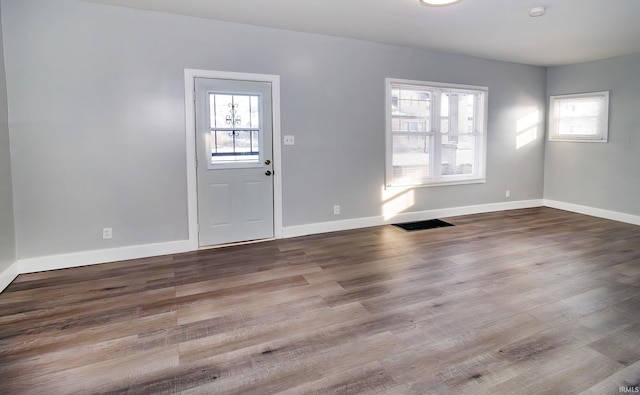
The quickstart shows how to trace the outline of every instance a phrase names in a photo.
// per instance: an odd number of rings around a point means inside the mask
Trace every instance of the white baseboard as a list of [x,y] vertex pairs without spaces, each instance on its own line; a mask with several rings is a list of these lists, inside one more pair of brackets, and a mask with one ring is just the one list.
[[640,216],[618,212],[585,206],[553,200],[544,199],[544,206],[591,216],[627,223],[635,225],[640,225]]
[[180,241],[123,247],[110,249],[96,250],[65,254],[23,259],[18,259],[20,273],[30,273],[49,270],[55,270],[117,261],[164,255],[190,251],[192,250],[188,240]]
[[15,262],[2,272],[0,272],[0,293],[20,274],[19,266],[18,262]]
[[19,259],[7,269],[0,274],[0,293],[4,290],[18,275],[43,271],[63,269],[133,259],[143,258],[192,251],[193,249],[188,240],[180,241],[123,247],[110,249],[96,250],[65,254],[45,256],[34,258]]
[[[528,200],[429,210],[417,212],[400,213],[392,218],[387,218],[380,216],[351,219],[293,226],[283,227],[283,238],[289,238],[315,234],[384,225],[391,223],[398,223],[508,210],[545,206],[578,213],[632,224],[640,226],[640,216],[545,199]],[[192,251],[196,250],[189,240],[179,241],[81,252],[24,259],[19,260],[0,273],[0,293],[20,274],[61,269],[156,256]]]
[[325,222],[284,227],[283,232],[283,237],[287,238],[338,231],[384,225],[394,223],[409,222],[439,218],[482,213],[509,210],[544,206],[542,199],[496,203],[480,205],[468,206],[403,213],[398,214],[391,218],[387,218],[380,216]]

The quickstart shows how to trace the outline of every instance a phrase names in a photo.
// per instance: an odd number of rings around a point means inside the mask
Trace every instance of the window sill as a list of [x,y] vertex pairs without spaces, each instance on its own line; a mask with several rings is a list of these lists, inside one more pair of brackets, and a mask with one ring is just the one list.
[[600,137],[596,138],[586,137],[550,137],[549,140],[551,142],[576,142],[599,143],[606,143],[608,140],[605,138]]
[[458,185],[477,184],[486,183],[486,178],[480,178],[476,179],[471,179],[444,181],[441,180],[416,184],[390,185],[386,185],[385,189],[396,189],[417,188],[430,187],[453,186]]

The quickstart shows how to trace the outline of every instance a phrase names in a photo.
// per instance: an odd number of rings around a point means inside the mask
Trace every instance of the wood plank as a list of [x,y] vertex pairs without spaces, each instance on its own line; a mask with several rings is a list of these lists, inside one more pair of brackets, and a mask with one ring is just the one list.
[[636,390],[636,388],[640,388],[640,362],[637,362],[632,365],[628,366],[612,375],[608,376],[608,377],[580,393],[585,395],[622,394],[621,387],[628,391],[625,393],[638,393],[640,390]]
[[634,364],[640,360],[640,323],[614,333],[589,345],[589,347],[603,354],[625,366],[629,366]]
[[576,350],[558,355],[553,358],[548,358],[542,363],[537,364],[536,369],[529,369],[521,374],[509,380],[494,386],[484,389],[478,393],[487,394],[518,393],[537,394],[561,394],[576,393],[587,389],[602,380],[618,372],[623,366],[588,348],[581,348]]
[[471,393],[617,393],[620,386],[640,383],[640,227],[547,208],[536,208],[445,218],[457,226],[411,233],[389,225],[239,246],[21,275],[0,296],[0,393],[114,393],[167,394],[363,393],[378,394]]

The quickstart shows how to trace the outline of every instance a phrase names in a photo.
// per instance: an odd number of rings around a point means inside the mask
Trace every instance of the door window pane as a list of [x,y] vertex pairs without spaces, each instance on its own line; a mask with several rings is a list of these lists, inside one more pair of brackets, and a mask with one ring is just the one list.
[[[229,105],[233,102],[232,95],[212,94],[210,96],[210,109],[211,113],[210,117],[211,123],[210,128],[223,128],[231,126],[230,121],[231,123],[230,117],[229,119],[225,118],[230,115],[230,109]],[[229,123],[226,123],[228,119]]]
[[233,162],[238,163],[259,163],[261,119],[260,110],[260,96],[243,94],[237,95],[232,95],[221,93],[209,93],[209,99],[211,142],[211,163],[216,164]]

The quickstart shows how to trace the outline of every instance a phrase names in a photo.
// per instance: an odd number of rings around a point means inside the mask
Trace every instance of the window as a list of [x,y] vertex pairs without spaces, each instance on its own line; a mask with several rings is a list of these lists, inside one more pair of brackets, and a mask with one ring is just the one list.
[[609,91],[591,93],[564,95],[550,96],[550,103],[549,141],[574,141],[597,142],[607,142],[608,136],[608,113]]
[[208,97],[209,117],[211,156],[211,165],[217,165],[233,163],[259,163],[260,114],[260,95],[237,94],[209,93]]
[[386,186],[412,186],[454,184],[484,182],[485,172],[487,95],[489,90],[485,87],[454,85],[414,81],[387,79],[387,153]]

